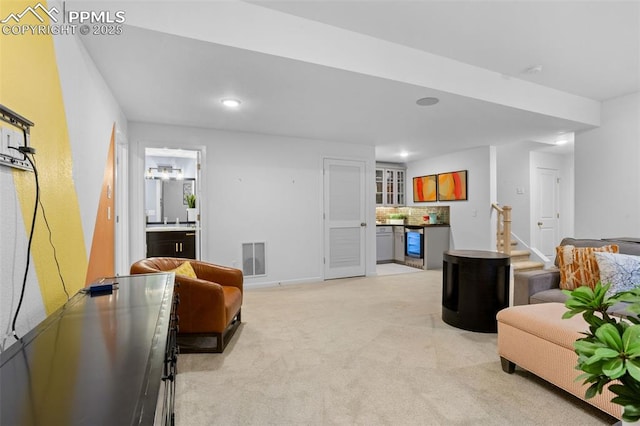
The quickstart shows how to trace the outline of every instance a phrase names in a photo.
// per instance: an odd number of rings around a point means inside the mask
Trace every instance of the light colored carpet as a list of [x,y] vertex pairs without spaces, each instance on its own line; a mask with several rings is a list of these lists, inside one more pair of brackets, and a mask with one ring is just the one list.
[[417,268],[411,267],[405,265],[394,263],[385,263],[376,265],[376,273],[378,276],[387,275],[392,275],[406,273],[412,273],[419,272],[422,270]]
[[177,382],[176,419],[179,426],[215,425],[603,425],[616,423],[614,419],[522,370],[510,375],[502,372],[496,350],[496,334],[473,333],[449,326],[441,321],[441,271],[420,271],[416,273],[328,281],[323,283],[279,287],[246,291],[242,315],[243,323],[223,354],[184,354],[179,357]]

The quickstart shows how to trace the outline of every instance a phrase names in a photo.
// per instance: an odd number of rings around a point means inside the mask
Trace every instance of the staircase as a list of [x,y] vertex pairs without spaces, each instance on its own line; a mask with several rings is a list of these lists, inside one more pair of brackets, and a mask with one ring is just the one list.
[[501,207],[496,204],[492,204],[492,208],[498,212],[497,229],[497,251],[503,253],[510,255],[511,259],[511,267],[514,273],[544,269],[544,263],[530,260],[530,252],[527,250],[514,250],[514,247],[517,246],[517,241],[511,241],[511,206],[505,206]]
[[522,272],[536,270],[540,270],[544,269],[544,263],[530,260],[530,252],[527,250],[512,250],[510,254],[511,258],[511,266],[514,273],[518,272]]

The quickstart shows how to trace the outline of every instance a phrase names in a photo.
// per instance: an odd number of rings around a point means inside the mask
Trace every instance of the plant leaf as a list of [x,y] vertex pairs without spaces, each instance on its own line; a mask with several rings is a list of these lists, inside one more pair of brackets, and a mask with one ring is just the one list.
[[616,379],[622,376],[626,373],[627,369],[624,360],[620,358],[616,358],[607,361],[603,364],[602,371],[606,376],[612,379]]
[[620,352],[623,349],[621,336],[618,330],[614,325],[610,324],[604,324],[596,330],[595,334],[598,339],[609,347],[615,349]]
[[626,368],[628,372],[636,381],[640,382],[640,360],[627,360],[626,363]]

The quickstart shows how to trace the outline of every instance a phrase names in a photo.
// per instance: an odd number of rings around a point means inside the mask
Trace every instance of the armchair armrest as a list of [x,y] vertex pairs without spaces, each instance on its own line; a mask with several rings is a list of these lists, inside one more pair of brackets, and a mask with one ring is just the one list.
[[514,296],[513,301],[514,305],[525,305],[530,303],[530,297],[535,294],[541,291],[559,288],[560,278],[560,274],[558,269],[548,269],[546,270],[521,272],[514,274]]
[[241,270],[237,269],[203,262],[191,261],[192,266],[198,278],[202,280],[214,282],[226,286],[232,286],[237,288],[243,293],[243,274]]
[[175,281],[177,285],[176,292],[179,296],[180,300],[178,307],[179,325],[181,333],[193,333],[206,332],[212,330],[222,330],[226,327],[225,306],[224,292],[220,284],[197,278],[191,278],[176,274]]

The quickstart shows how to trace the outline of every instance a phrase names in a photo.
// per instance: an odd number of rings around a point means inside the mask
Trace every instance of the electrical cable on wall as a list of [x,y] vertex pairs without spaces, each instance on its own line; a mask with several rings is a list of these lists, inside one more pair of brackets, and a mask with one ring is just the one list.
[[26,283],[29,269],[31,248],[34,233],[39,201],[39,193],[40,191],[37,170],[32,160],[27,154],[35,154],[35,149],[25,146],[17,148],[11,146],[10,148],[21,152],[31,165],[33,169],[35,179],[36,189],[34,208],[32,219],[30,232],[28,241],[26,263],[25,269],[19,302],[12,322],[12,333],[15,339],[19,341],[19,337],[16,332],[16,324],[23,300],[26,287]]
[[[42,212],[43,218],[48,231],[49,238],[49,242],[53,250],[54,259],[59,277],[62,284],[63,290],[67,298],[67,302],[70,298],[70,296],[67,290],[66,285],[64,279],[62,275],[60,265],[57,256],[57,251],[55,246],[53,243],[53,238],[52,231],[49,224],[44,206],[42,202],[41,198],[39,198],[39,205]],[[34,156],[33,162],[34,167],[37,163]],[[35,166],[34,169],[35,172]]]

